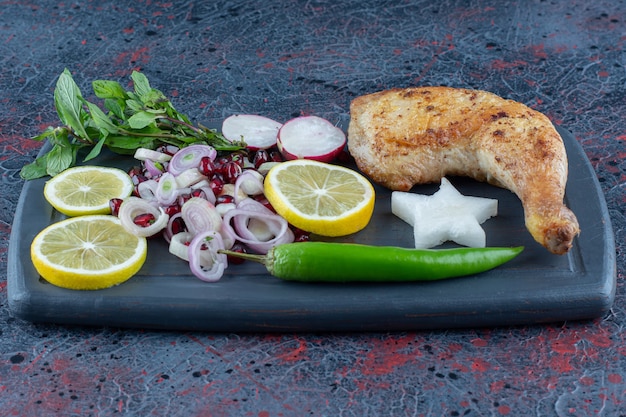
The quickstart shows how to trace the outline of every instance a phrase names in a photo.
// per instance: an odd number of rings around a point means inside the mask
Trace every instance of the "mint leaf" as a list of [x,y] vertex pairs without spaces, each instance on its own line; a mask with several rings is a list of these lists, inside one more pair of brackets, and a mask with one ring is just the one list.
[[48,175],[47,170],[47,154],[39,157],[32,162],[22,167],[20,171],[20,175],[22,179],[27,180],[31,180],[43,177]]
[[136,113],[127,120],[131,128],[136,129],[142,129],[153,124],[156,119],[159,115],[145,111],[141,111]]
[[122,100],[109,99],[105,99],[104,105],[106,109],[107,109],[116,117],[122,120],[126,120],[126,116],[124,112],[125,107],[125,102]]
[[135,92],[142,102],[143,101],[143,97],[147,97],[149,93],[151,93],[152,89],[149,82],[147,77],[142,73],[136,71],[132,71],[131,78],[133,82]]
[[54,137],[57,133],[57,129],[62,129],[60,128],[55,128],[51,126],[48,126],[43,132],[38,135],[31,138],[32,139],[38,141],[46,140],[47,139],[51,137]]
[[48,175],[53,176],[63,171],[73,165],[75,160],[75,153],[72,146],[63,146],[56,144],[47,155],[47,170]]
[[102,80],[96,80],[92,82],[92,86],[95,94],[98,98],[105,99],[126,99],[127,97],[126,93],[122,86],[118,82],[114,81]]
[[154,149],[159,142],[157,138],[148,136],[142,137],[133,137],[131,138],[127,136],[108,136],[106,143],[107,147],[113,151],[118,153],[129,154],[133,154],[137,148],[145,148]]
[[125,102],[128,109],[132,112],[139,112],[143,110],[143,103],[134,98],[134,94]]
[[87,101],[87,106],[91,114],[93,123],[105,137],[111,133],[118,133],[119,129],[103,111],[96,105]]
[[94,146],[88,154],[89,155],[85,156],[84,161],[88,161],[96,157],[100,154],[101,150],[104,145],[106,141],[106,137],[103,137]]
[[80,136],[84,138],[89,138],[83,125],[84,111],[82,107],[82,96],[79,88],[74,81],[69,70],[65,69],[58,79],[54,93],[54,100],[58,115],[62,122],[71,128]]

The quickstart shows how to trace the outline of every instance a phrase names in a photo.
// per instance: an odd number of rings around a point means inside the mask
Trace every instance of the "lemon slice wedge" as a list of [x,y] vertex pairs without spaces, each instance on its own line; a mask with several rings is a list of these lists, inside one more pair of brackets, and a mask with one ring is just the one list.
[[373,213],[375,198],[374,188],[368,180],[356,171],[344,167],[306,159],[299,159],[278,164],[269,171],[264,182],[264,191],[266,197],[278,214],[285,218],[292,225],[303,230],[323,236],[343,236],[362,230],[369,222]]
[[92,290],[106,288],[122,283],[137,273],[144,264],[147,254],[147,242],[145,238],[136,236],[126,231],[118,218],[110,215],[85,215],[87,216],[72,217],[48,226],[35,237],[31,245],[31,259],[36,270],[45,280],[59,287],[81,290]]
[[113,198],[126,198],[132,193],[134,185],[129,175],[121,169],[95,166],[76,166],[68,169],[58,174],[47,181],[44,187],[44,196],[49,203],[60,212],[68,216],[73,216],[110,213],[109,201]]

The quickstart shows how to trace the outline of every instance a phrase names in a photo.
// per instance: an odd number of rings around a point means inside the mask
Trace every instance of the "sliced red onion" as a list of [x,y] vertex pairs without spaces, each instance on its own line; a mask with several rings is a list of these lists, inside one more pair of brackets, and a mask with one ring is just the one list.
[[[242,209],[254,211],[261,213],[271,214],[275,214],[274,212],[258,201],[254,199],[250,198],[246,198],[238,203],[237,208]],[[279,217],[281,216],[276,215]]]
[[160,162],[156,162],[152,160],[148,159],[144,161],[145,172],[146,171],[148,175],[152,178],[160,176],[165,170],[164,168],[164,164]]
[[167,242],[171,242],[171,238],[176,234],[173,230],[173,225],[176,220],[177,219],[182,217],[182,213],[178,212],[170,216],[166,227],[164,231],[164,237]]
[[217,155],[217,151],[212,147],[208,145],[198,144],[190,145],[178,151],[171,159],[168,168],[169,172],[176,176],[180,175],[181,173],[190,168],[194,168],[198,167],[202,158],[206,156],[211,158],[213,160]]
[[207,282],[217,282],[222,276],[228,264],[226,255],[219,253],[219,250],[225,249],[221,235],[215,231],[206,231],[195,236],[191,241],[188,248],[188,255],[190,267],[193,274],[200,279]]
[[266,253],[274,246],[280,244],[293,242],[295,236],[289,227],[288,222],[280,216],[272,212],[260,203],[250,198],[248,198],[240,203],[237,208],[229,211],[224,215],[224,233],[230,237],[245,244],[253,250],[260,253]]
[[[119,211],[118,216],[125,229],[137,236],[144,237],[152,236],[164,229],[167,225],[169,217],[162,207],[156,207],[139,197],[130,196],[125,199],[121,205]],[[155,218],[155,222],[147,227],[140,226],[134,223],[135,216],[146,213],[151,213]]]
[[189,256],[188,245],[191,241],[193,237],[190,233],[186,232],[182,232],[172,236],[169,243],[169,252],[178,257],[186,261],[189,261]]
[[150,179],[145,181],[141,182],[137,185],[137,192],[140,198],[152,203],[157,202],[156,192],[158,185],[157,181],[153,179]]
[[234,191],[235,199],[237,200],[240,191],[247,196],[255,196],[263,193],[264,191],[263,181],[264,177],[260,173],[255,170],[245,170],[237,179],[235,183]]
[[190,186],[192,190],[199,189],[204,192],[205,198],[210,202],[214,205],[216,201],[216,197],[214,192],[210,185],[209,181],[206,179],[204,179]]
[[236,209],[236,204],[234,203],[221,203],[215,206],[217,211],[222,217],[229,211],[233,209]]
[[200,197],[193,197],[185,202],[182,207],[181,212],[184,221],[187,228],[194,236],[201,233],[211,231],[219,231],[222,224],[222,218],[212,203]]
[[179,194],[179,190],[177,182],[175,177],[171,173],[167,172],[160,176],[158,183],[155,194],[157,199],[161,205],[168,206],[173,204],[177,199]]
[[236,241],[236,236],[233,230],[229,227],[227,227],[226,223],[223,222],[221,227],[220,230],[220,234],[223,240],[224,245],[225,249],[231,249],[235,243]]
[[268,222],[262,220],[257,218],[253,217],[249,219],[247,226],[247,230],[257,239],[261,241],[266,241],[270,240],[274,238],[274,233],[275,229],[272,225],[268,225]]

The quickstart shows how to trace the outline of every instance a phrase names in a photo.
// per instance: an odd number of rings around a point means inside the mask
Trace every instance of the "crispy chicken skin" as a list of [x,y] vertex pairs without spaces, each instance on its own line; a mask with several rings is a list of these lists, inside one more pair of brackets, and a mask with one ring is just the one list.
[[393,190],[408,191],[413,185],[440,181],[443,176],[466,176],[512,190],[520,199],[524,209],[526,227],[536,241],[555,254],[564,254],[571,248],[573,239],[579,234],[579,226],[575,214],[563,204],[568,168],[566,154],[562,139],[548,118],[544,115],[520,103],[502,98],[489,92],[445,87],[417,87],[402,89],[394,89],[358,97],[350,105],[351,118],[348,130],[348,147],[360,170],[376,182]]

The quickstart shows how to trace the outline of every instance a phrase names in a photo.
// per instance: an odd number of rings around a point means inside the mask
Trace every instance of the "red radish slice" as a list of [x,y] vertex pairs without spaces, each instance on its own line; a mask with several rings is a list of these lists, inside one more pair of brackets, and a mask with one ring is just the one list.
[[277,146],[284,158],[288,160],[299,159],[310,159],[322,162],[330,162],[338,156],[345,146],[346,138],[344,132],[325,119],[315,116],[302,116],[287,121],[281,128],[278,133]]
[[222,133],[224,137],[230,141],[239,141],[243,139],[249,149],[253,150],[266,149],[276,145],[277,138],[277,134],[282,124],[269,118],[257,115],[247,114],[231,115],[223,121],[222,128]]

